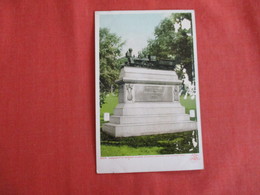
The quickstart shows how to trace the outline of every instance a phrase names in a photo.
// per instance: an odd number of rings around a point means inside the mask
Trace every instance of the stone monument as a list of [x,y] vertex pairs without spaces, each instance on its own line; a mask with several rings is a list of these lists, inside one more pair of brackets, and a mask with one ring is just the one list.
[[[119,86],[119,97],[118,99],[119,103],[114,111],[114,115],[111,115],[110,122],[103,125],[102,130],[103,131],[115,137],[122,137],[146,135],[170,133],[193,130],[197,129],[197,125],[195,121],[190,121],[189,115],[185,113],[185,108],[180,104],[179,93],[179,87],[182,82],[173,70],[162,70],[147,68],[143,66],[137,66],[134,59],[130,59],[128,63],[121,70],[119,78],[116,82]],[[136,64],[133,66],[131,65],[131,61]],[[161,64],[167,65],[165,61]]]

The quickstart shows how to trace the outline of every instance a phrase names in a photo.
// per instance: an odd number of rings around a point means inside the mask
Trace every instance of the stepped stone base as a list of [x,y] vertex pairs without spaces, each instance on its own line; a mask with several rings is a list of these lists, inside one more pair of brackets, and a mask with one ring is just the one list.
[[193,130],[197,129],[197,123],[189,120],[189,115],[185,114],[185,110],[180,104],[176,102],[177,103],[147,103],[125,104],[120,104],[116,107],[115,111],[116,115],[112,115],[109,123],[104,124],[102,128],[103,131],[115,137],[120,137],[137,136],[146,135],[161,134],[179,132]]
[[161,134],[188,131],[197,129],[196,122],[186,121],[187,122],[179,123],[157,123],[139,124],[135,124],[130,126],[128,125],[121,125],[113,124],[109,123],[104,125],[103,130],[105,132],[115,137],[122,137],[137,136],[146,135]]
[[179,86],[181,82],[174,71],[170,71],[154,70],[142,68],[124,67],[121,71],[119,80],[117,82],[119,85],[119,103],[114,111],[114,115],[111,116],[110,122],[103,125],[102,130],[103,131],[115,137],[122,137],[135,136],[159,134],[172,133],[177,132],[188,131],[197,129],[197,123],[189,120],[189,115],[185,114],[185,108],[179,103]]

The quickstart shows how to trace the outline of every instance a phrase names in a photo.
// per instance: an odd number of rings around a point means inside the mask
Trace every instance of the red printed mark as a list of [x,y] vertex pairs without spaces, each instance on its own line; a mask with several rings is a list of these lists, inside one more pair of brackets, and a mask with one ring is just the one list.
[[192,160],[199,160],[199,155],[197,154],[192,154],[191,159]]

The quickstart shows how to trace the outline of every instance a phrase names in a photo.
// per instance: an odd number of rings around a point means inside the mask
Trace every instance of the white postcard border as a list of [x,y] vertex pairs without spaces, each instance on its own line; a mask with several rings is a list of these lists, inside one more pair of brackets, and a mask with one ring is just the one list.
[[[140,172],[147,172],[170,171],[193,170],[199,170],[204,169],[203,156],[202,142],[201,121],[200,108],[199,85],[198,63],[197,54],[196,29],[195,19],[195,15],[194,10],[152,10],[150,11],[99,11],[95,12],[95,82],[96,88],[95,92],[96,102],[96,156],[97,168],[96,166],[97,173],[117,173]],[[99,17],[100,15],[111,14],[143,14],[146,13],[191,13],[192,15],[193,40],[195,73],[196,85],[196,99],[198,135],[199,143],[199,153],[187,154],[158,155],[130,156],[101,157],[100,136],[100,126],[99,83],[99,22],[100,24]]]

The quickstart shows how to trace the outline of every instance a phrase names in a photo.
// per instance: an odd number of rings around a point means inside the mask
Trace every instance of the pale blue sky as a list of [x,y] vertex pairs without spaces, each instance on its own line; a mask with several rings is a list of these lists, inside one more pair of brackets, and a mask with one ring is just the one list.
[[111,32],[115,33],[121,37],[126,42],[122,50],[123,56],[129,47],[133,49],[133,54],[137,55],[138,51],[140,51],[147,46],[147,40],[154,37],[154,30],[157,25],[161,22],[161,20],[170,15],[170,12],[163,12],[165,13],[159,12],[161,13],[143,13],[135,14],[137,13],[129,14],[105,14],[100,15],[100,27],[105,27],[109,28]]

